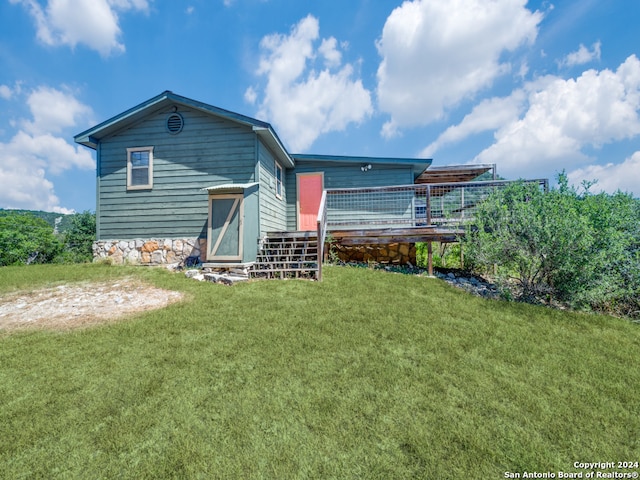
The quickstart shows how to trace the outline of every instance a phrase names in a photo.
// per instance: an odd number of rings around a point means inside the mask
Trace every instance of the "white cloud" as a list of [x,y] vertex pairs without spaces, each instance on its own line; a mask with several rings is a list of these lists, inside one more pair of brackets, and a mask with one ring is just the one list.
[[584,45],[580,44],[579,49],[575,52],[568,54],[566,58],[559,62],[559,66],[565,66],[569,67],[588,63],[594,60],[600,60],[601,56],[601,42],[597,42],[592,45],[592,50],[587,49]]
[[328,39],[323,39],[323,40],[318,50],[321,55],[325,58],[325,65],[329,68],[333,67],[337,67],[341,64],[342,58],[342,54],[337,48],[337,41],[333,36]]
[[[18,169],[5,168],[4,161],[0,164],[0,185],[10,185],[15,187],[0,190],[0,203],[7,208],[39,210],[61,213],[70,213],[69,210],[59,206],[59,198],[55,195],[52,182],[46,179],[44,170],[40,169],[28,172]],[[3,147],[0,143],[0,153]],[[33,195],[35,191],[38,195]]]
[[0,85],[0,98],[7,100],[11,98],[13,94],[13,92],[9,86],[5,85]]
[[574,170],[567,175],[570,182],[575,185],[579,185],[585,180],[589,182],[595,180],[598,182],[590,189],[594,192],[601,191],[612,193],[618,190],[631,193],[640,198],[640,152],[635,152],[632,156],[628,158],[622,163],[616,165],[612,163],[604,165],[592,165]]
[[54,136],[50,134],[32,135],[19,131],[6,146],[4,153],[11,158],[19,159],[20,163],[32,167],[42,168],[55,175],[72,168],[91,169],[95,168],[95,163],[89,151],[83,148],[69,144],[64,138]]
[[67,93],[48,87],[39,87],[29,95],[27,102],[34,120],[24,122],[24,128],[31,133],[37,134],[47,132],[58,133],[66,128],[76,125],[81,121],[87,119],[89,124],[92,113],[91,108],[78,101],[71,93]]
[[252,87],[251,86],[246,89],[244,96],[244,100],[249,104],[254,105],[257,100],[257,94],[256,90]]
[[[526,94],[522,99],[523,116],[514,116],[495,131],[495,143],[480,153],[473,161],[480,163],[498,163],[501,172],[509,176],[519,176],[540,175],[550,170],[575,169],[592,160],[582,151],[586,147],[598,148],[612,142],[640,135],[640,62],[633,54],[621,64],[615,72],[607,69],[601,71],[589,70],[576,79],[565,79],[549,76],[524,86]],[[471,131],[464,121],[453,131]],[[474,119],[476,124],[483,124],[479,108]],[[437,146],[447,140],[446,136],[434,142]],[[484,112],[486,119],[494,113]],[[512,95],[522,95],[519,91]]]
[[479,104],[467,115],[463,119],[458,125],[453,125],[448,128],[433,142],[421,152],[420,156],[429,157],[445,145],[461,141],[472,135],[487,131],[492,131],[498,129],[519,116],[523,108],[523,102],[526,98],[525,94],[523,90],[516,90],[509,97],[501,98],[492,98],[484,100]]
[[13,3],[20,3],[26,7],[36,23],[37,37],[44,44],[53,46],[62,45],[67,45],[73,48],[79,44],[83,44],[105,56],[112,54],[124,52],[125,46],[119,40],[121,33],[117,11],[125,11],[134,10],[147,12],[149,8],[148,0],[47,0],[45,7],[38,0],[9,0]]
[[383,129],[383,136],[394,136],[400,128],[426,124],[442,117],[446,109],[488,87],[500,75],[511,70],[511,66],[500,62],[500,55],[535,40],[542,14],[525,9],[526,0],[454,0],[447,2],[436,0],[415,0],[405,2],[391,13],[386,22],[377,47],[382,60],[377,73],[378,81],[377,95],[380,109],[392,116]]
[[[272,122],[283,135],[283,139],[294,151],[306,150],[322,133],[343,130],[351,123],[358,123],[372,113],[371,94],[363,86],[362,81],[354,78],[354,67],[350,64],[342,64],[342,58],[335,39],[324,39],[316,50],[315,45],[319,37],[319,21],[310,15],[296,24],[289,35],[273,34],[263,38],[260,45],[262,52],[257,74],[267,78],[258,116]],[[259,93],[251,87],[245,94],[245,99],[255,101]],[[313,67],[318,53],[325,63],[320,71]]]
[[65,213],[69,211],[61,206],[49,175],[57,175],[69,169],[92,169],[96,167],[92,155],[85,149],[70,144],[61,136],[53,135],[87,121],[92,110],[79,102],[70,94],[47,87],[40,87],[33,91],[26,100],[34,119],[17,122],[25,129],[17,131],[8,143],[0,143],[0,205],[6,208],[16,208],[35,209]]

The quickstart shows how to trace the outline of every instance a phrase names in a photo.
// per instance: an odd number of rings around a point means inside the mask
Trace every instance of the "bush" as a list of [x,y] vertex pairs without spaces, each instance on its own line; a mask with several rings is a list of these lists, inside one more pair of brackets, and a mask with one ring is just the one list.
[[576,307],[627,315],[640,315],[637,299],[640,295],[640,201],[625,193],[591,195],[587,186],[581,195],[568,186],[566,176],[560,175],[558,188],[545,193],[535,185],[518,183],[497,191],[479,206],[473,224],[467,226],[468,233],[463,242],[467,262],[472,269],[487,271],[497,264],[503,287],[509,288],[509,279],[515,280],[518,286],[517,297],[526,301],[555,299]]
[[66,263],[79,263],[92,261],[93,257],[92,246],[96,236],[96,219],[95,214],[87,211],[73,215],[71,219],[71,227],[64,233],[65,250],[60,259]]
[[0,266],[49,262],[62,251],[63,245],[54,234],[51,226],[44,220],[30,214],[16,213],[11,213],[0,217]]
[[[432,246],[433,262],[433,266],[437,268],[455,268],[459,266],[461,256],[459,243],[447,243],[433,242]],[[426,243],[416,243],[416,261],[418,266],[426,268],[428,263],[428,244]]]

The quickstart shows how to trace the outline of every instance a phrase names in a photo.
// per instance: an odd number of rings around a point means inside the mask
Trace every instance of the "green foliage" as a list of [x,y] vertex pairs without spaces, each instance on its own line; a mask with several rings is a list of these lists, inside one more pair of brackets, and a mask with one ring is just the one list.
[[[460,266],[460,245],[457,243],[443,243],[433,242],[432,250],[433,258],[433,266],[441,268],[450,268]],[[426,243],[416,243],[416,261],[418,266],[426,268],[428,263],[428,244]]]
[[92,261],[92,247],[96,232],[96,223],[95,214],[88,211],[81,213],[69,215],[64,215],[48,212],[17,210],[0,210],[0,266],[39,263],[80,263]]
[[70,228],[73,215],[33,210],[10,209],[6,210],[0,208],[0,217],[15,214],[30,214],[36,217],[44,220],[59,233],[63,233]]
[[577,307],[628,315],[639,315],[638,300],[640,293],[640,250],[639,243],[640,201],[625,193],[592,195],[587,188],[582,194],[568,187],[566,176],[560,175],[558,188],[545,193],[536,186],[518,183],[497,191],[479,206],[474,220],[464,241],[466,260],[473,269],[489,271],[496,264],[502,277],[515,279],[519,286],[519,297],[524,300],[555,299]]
[[51,227],[46,221],[31,214],[9,213],[0,216],[0,266],[49,262],[60,253],[63,247],[59,239],[55,236]]
[[82,213],[74,214],[71,218],[71,227],[64,233],[65,251],[62,258],[66,262],[76,263],[89,262],[93,259],[92,246],[96,236],[96,219],[95,214],[86,211]]

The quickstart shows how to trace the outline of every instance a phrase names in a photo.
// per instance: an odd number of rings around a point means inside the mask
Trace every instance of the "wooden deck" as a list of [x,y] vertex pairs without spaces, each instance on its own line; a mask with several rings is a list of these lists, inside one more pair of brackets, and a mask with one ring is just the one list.
[[335,241],[344,245],[380,244],[380,245],[403,242],[409,243],[424,242],[440,242],[444,243],[455,242],[459,236],[464,235],[464,230],[457,228],[445,228],[434,226],[419,226],[417,227],[395,228],[363,229],[349,229],[345,230],[329,229],[328,232]]
[[[456,242],[463,236],[478,204],[499,188],[503,188],[514,182],[494,180],[489,181],[445,183],[428,183],[380,187],[329,189],[323,191],[318,211],[316,232],[269,232],[260,240],[258,259],[251,269],[252,276],[259,278],[309,278],[322,279],[322,261],[325,257],[327,244],[339,244],[344,246],[404,244],[427,243],[429,274],[433,272],[432,242],[447,243]],[[549,183],[543,179],[529,181],[546,190]]]

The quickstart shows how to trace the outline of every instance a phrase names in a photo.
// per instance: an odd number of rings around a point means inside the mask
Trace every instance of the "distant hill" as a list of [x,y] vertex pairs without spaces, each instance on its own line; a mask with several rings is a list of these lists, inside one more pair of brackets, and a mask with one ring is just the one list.
[[72,218],[74,214],[63,214],[51,212],[14,209],[4,209],[0,208],[0,217],[11,213],[28,214],[44,219],[57,233],[63,233],[71,227]]

